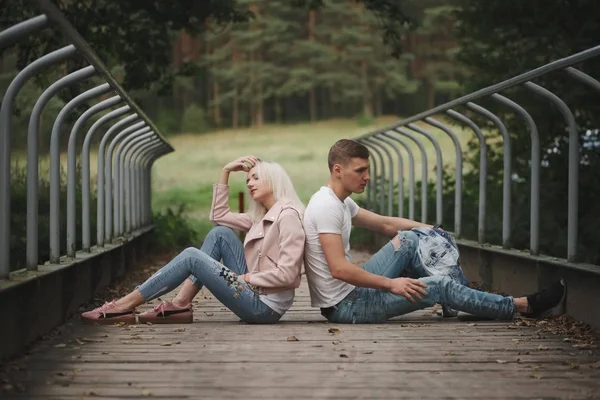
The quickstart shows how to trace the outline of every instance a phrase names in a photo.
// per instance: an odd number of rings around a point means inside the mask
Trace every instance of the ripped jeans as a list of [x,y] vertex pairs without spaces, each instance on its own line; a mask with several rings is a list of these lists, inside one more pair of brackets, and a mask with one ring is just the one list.
[[[237,280],[237,276],[247,272],[247,266],[241,241],[232,229],[221,226],[216,226],[209,232],[200,250],[196,248],[187,248],[142,284],[138,288],[143,298],[148,301],[173,290],[189,277],[197,287],[206,286],[217,299],[245,322],[252,323],[275,323],[282,317],[260,300],[259,294],[252,289],[248,284]],[[218,261],[222,259],[223,265]]]
[[425,283],[427,294],[421,301],[411,302],[403,296],[394,294],[388,291],[370,288],[357,287],[335,306],[332,311],[327,317],[329,321],[337,323],[381,323],[393,317],[405,314],[441,303],[448,305],[453,309],[488,318],[508,320],[512,319],[514,314],[514,305],[513,298],[474,290],[457,282],[446,276],[428,276],[421,264],[417,255],[418,239],[417,235],[411,231],[401,231],[398,235],[401,244],[396,251],[392,242],[388,243],[367,261],[363,268],[371,273],[392,278],[406,276],[417,279]]

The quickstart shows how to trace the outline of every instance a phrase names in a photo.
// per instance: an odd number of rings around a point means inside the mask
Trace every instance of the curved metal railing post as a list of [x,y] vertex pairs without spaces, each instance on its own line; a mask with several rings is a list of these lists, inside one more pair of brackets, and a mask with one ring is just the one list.
[[511,205],[512,161],[512,153],[510,137],[506,128],[502,121],[493,113],[483,107],[471,102],[466,104],[467,108],[487,118],[493,122],[499,130],[503,139],[503,188],[502,243],[503,248],[511,248]]
[[156,159],[160,158],[161,156],[170,152],[170,148],[164,147],[156,151],[153,155],[143,160],[142,167],[144,171],[144,195],[146,199],[144,209],[144,217],[142,222],[144,226],[151,223],[152,221],[151,205],[152,201],[151,180],[151,172],[152,166]]
[[[130,111],[130,106],[126,105],[115,110],[109,112],[97,120],[90,128],[85,136],[82,148],[82,249],[89,252],[91,248],[90,215],[90,159],[91,141],[94,134],[100,126],[113,119],[123,115]],[[97,217],[97,239],[96,246],[104,246],[104,220],[103,213],[104,207],[103,202],[104,198],[97,195],[98,208]],[[98,169],[97,174],[98,184],[104,185],[102,169]],[[99,188],[97,188],[97,193],[99,192]]]
[[532,82],[525,82],[524,86],[535,93],[551,101],[559,110],[565,119],[569,130],[568,179],[568,215],[567,260],[575,263],[577,256],[578,214],[579,166],[579,138],[575,119],[572,113],[566,104],[558,96],[546,89]]
[[11,149],[11,121],[15,98],[17,94],[30,77],[37,74],[43,69],[49,66],[63,61],[74,55],[76,51],[74,46],[67,46],[43,56],[34,61],[19,72],[9,85],[4,95],[0,108],[0,279],[4,279],[9,277],[10,264],[10,204],[11,194],[10,185],[11,177],[10,173],[11,167],[10,163]]
[[[375,155],[370,151],[373,164],[373,174],[371,174],[371,180],[367,186],[368,191],[367,196],[367,209],[371,209],[371,202],[375,203],[374,204],[372,210],[374,212],[377,208],[377,195],[378,187],[377,189],[378,181],[377,177],[378,171],[378,162],[375,157],[376,154],[380,159],[382,159],[381,155],[370,143],[361,141],[361,143],[373,151]],[[383,170],[383,163],[382,168]]]
[[[398,160],[398,217],[403,217],[404,197],[404,191],[403,168],[403,157],[397,145],[392,141],[387,138],[381,136],[378,134],[371,137],[389,145],[395,152]],[[390,196],[394,195],[393,194],[393,183],[391,186]]]
[[[388,172],[389,176],[387,177],[388,195],[388,210],[386,215],[391,216],[393,215],[392,209],[393,207],[393,192],[394,172],[393,159],[388,149],[379,142],[373,137],[367,139],[372,145],[378,148],[386,154],[389,162],[388,168]],[[382,169],[382,174],[381,188],[384,192],[385,175],[384,172],[385,163],[384,161]],[[383,199],[383,193],[382,191],[382,197]]]
[[436,153],[436,224],[442,225],[443,221],[443,177],[442,173],[443,167],[443,161],[441,148],[436,138],[429,132],[413,123],[411,123],[406,126],[419,134],[420,133],[427,137],[432,143]]
[[[75,257],[76,253],[76,156],[76,143],[78,132],[91,116],[115,105],[123,100],[119,96],[113,96],[94,105],[84,112],[78,119],[74,125],[69,136],[67,155],[67,233],[66,237],[67,243],[67,257]],[[110,86],[106,84],[107,90],[110,90]],[[89,204],[89,191],[87,194]],[[82,195],[85,196],[85,192],[82,191]]]
[[463,161],[462,148],[459,140],[455,133],[447,126],[441,122],[431,117],[424,118],[426,123],[441,130],[451,138],[455,148],[455,194],[454,235],[457,239],[461,237],[462,209],[462,169]]
[[38,245],[39,247],[38,239],[39,235],[38,231],[39,209],[38,203],[39,199],[39,156],[38,143],[41,115],[43,110],[50,100],[62,89],[67,86],[84,79],[91,77],[95,74],[95,70],[93,66],[88,66],[76,71],[61,78],[49,86],[38,99],[33,108],[29,121],[27,139],[27,188],[26,257],[26,268],[29,270],[37,270],[39,262]]
[[[386,132],[381,132],[380,134],[398,143],[403,146],[406,151],[408,155],[409,163],[408,161],[409,179],[409,202],[408,219],[414,220],[415,191],[415,185],[414,156],[411,148],[407,141],[397,135],[397,131]],[[390,133],[393,132],[394,134]]]
[[[112,189],[112,201],[113,207],[112,211],[113,227],[112,234],[116,237],[122,235],[122,224],[119,222],[122,217],[121,210],[122,198],[122,189],[121,180],[122,182],[121,154],[124,147],[131,140],[138,136],[151,131],[151,127],[147,126],[125,136],[122,132],[112,140],[108,150],[108,157],[111,165],[114,163],[112,171],[111,182],[107,178],[107,182]],[[107,201],[111,200],[109,197]],[[110,158],[112,155],[112,161]]]
[[[67,116],[78,106],[100,95],[107,93],[110,89],[110,85],[104,84],[91,89],[77,96],[64,106],[59,113],[54,123],[51,134],[50,147],[50,241],[50,263],[58,263],[60,258],[60,136],[62,126]],[[66,253],[74,255],[75,249],[68,248]]]
[[530,114],[522,107],[517,103],[511,100],[506,97],[496,93],[491,96],[492,99],[512,109],[521,117],[525,120],[529,130],[531,138],[531,147],[530,198],[530,255],[539,255],[539,197],[540,175],[540,149],[539,136],[536,124]]
[[139,163],[141,159],[153,149],[162,145],[162,143],[159,138],[156,138],[145,145],[140,147],[131,160],[132,168],[131,166],[133,185],[131,205],[132,215],[132,229],[136,229],[140,227],[141,213],[141,204],[143,200],[142,192],[141,173],[141,169]]
[[419,139],[404,127],[398,127],[394,129],[396,132],[409,138],[416,143],[421,152],[421,164],[422,168],[421,185],[421,222],[427,223],[428,211],[427,197],[428,171],[427,169],[428,165],[427,153],[425,148],[423,144],[420,139]]
[[12,45],[21,38],[39,30],[44,29],[48,24],[48,19],[46,15],[40,15],[14,25],[0,32],[0,50]]
[[120,180],[120,187],[119,191],[121,195],[120,207],[119,216],[120,214],[119,225],[121,234],[130,232],[131,222],[131,217],[130,202],[132,194],[132,181],[130,171],[128,168],[131,155],[137,148],[153,138],[156,137],[152,131],[145,134],[140,135],[129,141],[122,151],[120,160],[116,160],[119,162]]
[[479,140],[480,150],[479,181],[479,202],[478,225],[478,244],[485,244],[485,233],[486,223],[485,219],[486,213],[486,199],[487,177],[487,147],[484,136],[481,130],[472,120],[458,112],[450,109],[445,112],[454,119],[466,125],[473,130]]
[[[113,233],[112,200],[113,193],[112,166],[112,160],[114,147],[119,140],[126,135],[140,129],[146,125],[144,121],[137,122],[127,128],[123,128],[140,118],[134,114],[124,118],[111,127],[102,138],[98,153],[98,214],[103,213],[104,225],[104,242],[109,241],[112,237]],[[105,148],[113,133],[118,131],[120,128],[121,130],[110,143],[105,153]]]

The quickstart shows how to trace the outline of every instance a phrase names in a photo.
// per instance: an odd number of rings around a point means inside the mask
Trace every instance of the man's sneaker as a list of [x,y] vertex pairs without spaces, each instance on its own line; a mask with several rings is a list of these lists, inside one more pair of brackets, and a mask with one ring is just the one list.
[[565,311],[561,309],[563,307],[567,291],[565,282],[562,279],[555,282],[546,288],[536,293],[526,296],[528,301],[528,312],[524,313],[520,313],[525,317],[530,318],[544,318],[552,314],[553,309],[558,309],[561,314]]
[[141,313],[138,317],[138,321],[141,323],[164,324],[193,323],[193,314],[192,305],[190,304],[184,307],[177,306],[172,303],[167,301],[158,305],[151,311]]
[[127,324],[136,324],[135,310],[127,310],[120,308],[113,302],[105,302],[105,304],[95,309],[81,314],[81,320],[87,323],[106,324],[124,323]]

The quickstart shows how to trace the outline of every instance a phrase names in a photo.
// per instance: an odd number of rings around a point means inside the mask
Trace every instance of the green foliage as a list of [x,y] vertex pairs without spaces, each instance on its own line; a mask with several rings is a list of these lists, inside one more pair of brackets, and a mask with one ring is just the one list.
[[[88,42],[101,59],[108,63],[110,68],[116,62],[124,66],[123,86],[128,90],[160,86],[164,89],[170,87],[175,71],[171,70],[170,58],[173,32],[185,30],[193,34],[198,34],[208,28],[206,22],[210,19],[212,26],[221,26],[228,23],[248,20],[250,13],[237,11],[235,0],[179,0],[175,2],[129,1],[63,1],[53,0],[76,29]],[[64,45],[63,37],[50,30],[45,30],[41,34],[29,36],[19,44],[19,60],[18,65],[20,69],[42,54]],[[0,0],[0,30],[23,20],[39,14],[35,7],[35,3],[28,0]],[[81,57],[69,61],[67,71],[73,71],[81,67],[84,61]]]
[[196,104],[192,104],[185,109],[182,119],[180,131],[185,133],[188,132],[203,133],[209,131],[210,127],[207,121],[204,109],[203,109]]
[[184,204],[178,204],[157,212],[153,212],[153,220],[154,230],[151,241],[151,248],[155,251],[160,252],[176,250],[199,244],[199,231],[189,219]]
[[361,113],[357,117],[357,125],[360,127],[365,127],[369,126],[373,124],[374,120],[373,116],[368,116]]
[[[17,270],[25,267],[26,257],[26,227],[27,205],[27,191],[26,168],[16,165],[11,170],[11,225],[10,262],[11,270]],[[38,197],[38,248],[39,264],[46,262],[49,258],[49,211],[50,205],[48,171],[41,171],[39,176]],[[62,254],[66,253],[66,217],[67,213],[66,204],[66,177],[64,172],[61,176],[60,199],[60,241]],[[80,180],[78,179],[76,189],[76,246],[78,250],[82,248],[81,235],[81,206],[82,192]],[[96,212],[97,202],[95,196],[96,190],[92,186],[90,200],[90,229],[92,242],[94,246],[96,235]],[[81,173],[79,165],[76,173],[79,177]]]
[[[595,0],[533,0],[524,2],[516,0],[461,0],[456,16],[461,49],[457,56],[475,71],[466,84],[471,91],[503,80],[526,71],[595,46],[600,35],[600,11]],[[568,136],[562,115],[546,101],[519,87],[503,94],[522,105],[532,116],[538,127],[542,157],[540,205],[541,252],[562,258],[566,256],[568,185]],[[578,125],[581,162],[579,166],[579,261],[600,264],[600,253],[597,244],[600,237],[593,221],[600,219],[600,209],[595,195],[600,192],[600,181],[597,177],[600,160],[600,149],[598,131],[600,124],[600,108],[596,92],[567,77],[563,71],[536,78],[536,82],[560,96],[574,113]],[[505,108],[495,103],[483,101],[482,105],[486,106],[503,120],[511,134],[514,178],[512,184],[512,245],[523,250],[529,247],[530,169],[531,139],[525,123]],[[502,140],[489,143],[488,155],[487,226],[486,233],[490,243],[500,244],[502,209]],[[465,175],[465,207],[477,203],[478,161],[477,143],[472,142],[466,162],[473,166],[473,170]],[[596,57],[576,67],[594,77],[600,76],[600,59]],[[465,223],[464,236],[476,237],[476,224]],[[474,118],[480,126],[492,129],[489,122],[480,118]],[[462,213],[467,216],[474,213]]]

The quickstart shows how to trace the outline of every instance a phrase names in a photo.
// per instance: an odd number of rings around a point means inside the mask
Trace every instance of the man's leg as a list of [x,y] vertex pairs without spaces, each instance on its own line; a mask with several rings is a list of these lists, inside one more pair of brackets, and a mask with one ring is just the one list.
[[425,272],[418,261],[417,248],[418,250],[418,237],[413,231],[400,231],[400,233],[384,246],[365,263],[363,269],[374,274],[391,278],[396,278],[402,276],[417,278],[427,276]]
[[[243,244],[233,229],[222,226],[215,226],[206,237],[200,250],[207,254],[212,258],[218,261],[223,260],[223,264],[239,276],[247,272],[247,267],[244,253]],[[171,303],[179,307],[184,307],[190,304],[194,298],[202,288],[202,284],[198,282],[197,278],[192,275],[186,279],[183,286]]]
[[408,313],[431,306],[437,303],[445,303],[455,309],[483,317],[495,319],[512,319],[515,311],[515,303],[512,297],[507,297],[475,290],[462,285],[447,277],[441,276],[432,276],[418,279],[428,285],[425,289],[427,293],[422,300],[413,303],[403,296],[394,294],[389,291],[358,287],[337,305],[337,309],[331,316],[331,322],[348,323],[380,323],[390,318]]

